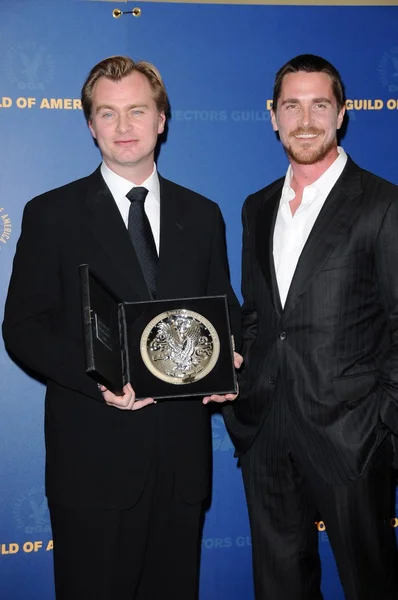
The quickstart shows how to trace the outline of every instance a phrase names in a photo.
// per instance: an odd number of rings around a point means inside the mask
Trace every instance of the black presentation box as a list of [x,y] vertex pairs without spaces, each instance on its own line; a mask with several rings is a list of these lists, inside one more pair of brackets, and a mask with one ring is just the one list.
[[[115,394],[120,395],[125,384],[130,382],[138,399],[150,397],[157,399],[176,398],[216,394],[237,393],[237,380],[233,362],[233,339],[231,334],[226,296],[218,296],[134,302],[121,301],[112,292],[90,269],[88,265],[79,265],[80,272],[86,364],[86,372],[97,382],[104,385]],[[203,318],[200,323],[210,323],[209,331],[217,334],[211,336],[213,349],[219,347],[218,357],[213,367],[206,375],[194,380],[192,376],[184,377],[185,384],[178,384],[159,378],[156,369],[152,372],[143,357],[149,355],[144,349],[149,345],[141,341],[146,331],[151,331],[150,322],[159,322],[158,317],[173,311],[191,311]],[[213,361],[217,352],[213,353]],[[184,346],[188,346],[189,339]]]

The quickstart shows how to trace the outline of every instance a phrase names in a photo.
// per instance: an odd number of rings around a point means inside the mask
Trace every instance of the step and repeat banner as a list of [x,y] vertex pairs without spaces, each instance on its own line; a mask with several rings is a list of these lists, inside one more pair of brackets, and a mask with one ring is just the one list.
[[[217,201],[224,213],[233,285],[239,295],[241,235],[240,212],[245,196],[283,175],[288,163],[271,127],[269,113],[274,76],[279,67],[294,55],[307,52],[323,55],[339,68],[346,85],[349,124],[342,144],[358,164],[398,184],[396,141],[398,137],[398,7],[278,6],[102,2],[73,0],[0,2],[0,309],[2,313],[24,205],[33,196],[92,172],[101,160],[86,125],[79,100],[81,86],[92,65],[108,55],[123,54],[153,62],[162,72],[170,97],[172,113],[167,140],[161,149],[158,166],[162,174]],[[52,537],[44,490],[43,387],[14,364],[0,345],[0,596],[2,600],[53,600]],[[220,413],[212,416],[214,468],[213,499],[206,516],[202,542],[201,600],[251,600],[253,596],[250,533],[240,473]],[[318,525],[323,567],[324,600],[342,600],[343,596],[324,524]],[[113,18],[114,9],[131,10],[137,6],[137,14]],[[76,526],[76,548],[86,542]],[[392,517],[391,526],[397,526],[397,519]],[[64,218],[75,219],[72,211]]]

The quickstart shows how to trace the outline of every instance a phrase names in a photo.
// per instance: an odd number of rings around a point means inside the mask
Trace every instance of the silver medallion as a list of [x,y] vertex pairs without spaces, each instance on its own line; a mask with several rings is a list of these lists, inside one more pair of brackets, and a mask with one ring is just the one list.
[[176,309],[161,313],[150,321],[145,328],[141,337],[140,348],[142,358],[146,366],[153,375],[162,380],[174,384],[179,385],[192,383],[206,376],[214,367],[218,360],[220,349],[220,342],[216,329],[206,318],[196,312],[184,309]]

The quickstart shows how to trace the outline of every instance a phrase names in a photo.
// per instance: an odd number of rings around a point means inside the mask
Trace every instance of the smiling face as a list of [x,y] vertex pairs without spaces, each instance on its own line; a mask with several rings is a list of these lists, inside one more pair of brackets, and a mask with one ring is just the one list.
[[325,161],[332,162],[338,156],[336,132],[341,126],[343,121],[345,108],[338,109],[337,101],[333,93],[331,78],[325,72],[298,72],[285,75],[282,82],[281,91],[275,110],[271,110],[271,118],[274,131],[278,131],[281,141],[290,160],[297,164],[310,165]]
[[105,163],[113,171],[137,184],[141,183],[153,172],[154,152],[157,143],[158,135],[164,131],[165,119],[164,113],[157,110],[150,85],[146,77],[137,70],[117,82],[102,76],[95,84],[92,93],[92,106],[91,117],[88,123],[91,133],[96,140],[101,151]]

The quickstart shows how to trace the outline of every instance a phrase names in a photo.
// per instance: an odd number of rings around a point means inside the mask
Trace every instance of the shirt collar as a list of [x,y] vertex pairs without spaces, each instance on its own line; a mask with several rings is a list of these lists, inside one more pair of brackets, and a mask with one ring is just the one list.
[[101,173],[114,198],[117,203],[124,198],[129,191],[134,187],[145,187],[155,198],[158,204],[160,204],[160,187],[159,178],[155,163],[154,166],[153,171],[149,177],[139,186],[120,176],[113,171],[102,161],[101,168]]
[[[340,176],[347,162],[347,155],[342,147],[338,146],[337,148],[338,152],[338,156],[335,160],[317,180],[310,185],[305,187],[304,189],[313,188],[318,192],[318,194],[325,198],[327,197]],[[283,202],[288,202],[294,198],[295,194],[290,185],[292,177],[292,168],[290,164],[285,177],[281,198]]]

